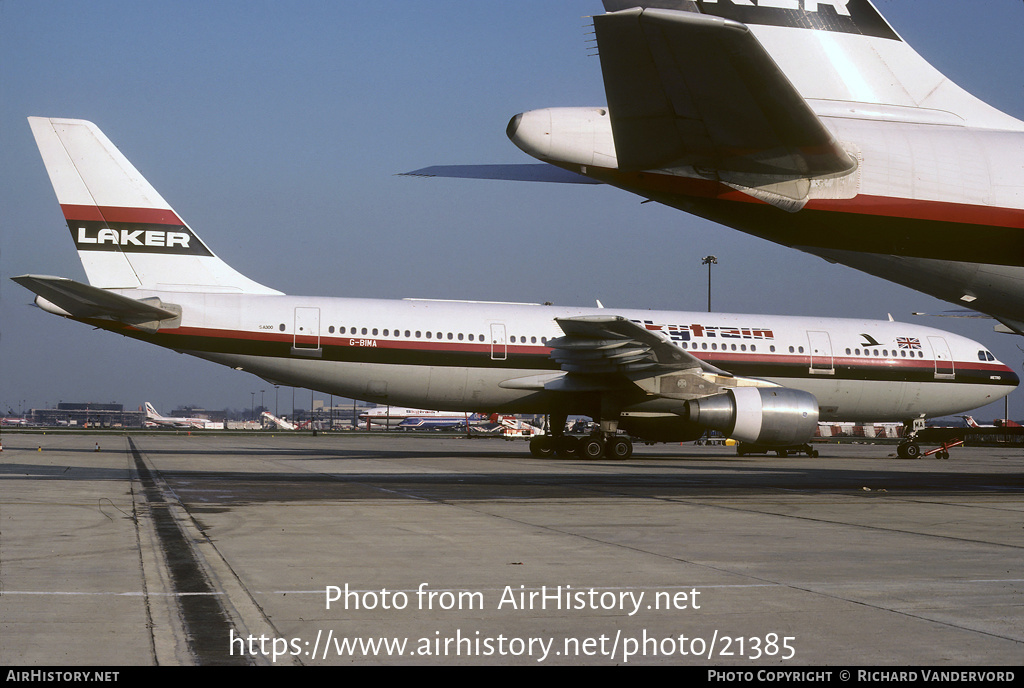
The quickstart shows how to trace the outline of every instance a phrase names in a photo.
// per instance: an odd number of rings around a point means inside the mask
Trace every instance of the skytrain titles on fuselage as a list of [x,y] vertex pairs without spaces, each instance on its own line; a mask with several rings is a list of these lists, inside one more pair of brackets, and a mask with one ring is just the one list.
[[717,337],[735,339],[774,340],[773,330],[764,328],[721,326],[707,326],[699,324],[681,325],[673,325],[657,324],[649,320],[640,321],[636,319],[634,322],[651,331],[662,332],[674,341],[689,341],[693,338],[713,338]]

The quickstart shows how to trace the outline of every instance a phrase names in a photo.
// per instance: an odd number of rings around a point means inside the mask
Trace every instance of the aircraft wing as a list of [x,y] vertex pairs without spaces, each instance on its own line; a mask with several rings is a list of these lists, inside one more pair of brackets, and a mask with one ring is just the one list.
[[744,24],[695,12],[636,7],[593,17],[594,21],[619,169],[639,170],[689,166],[719,172],[778,175],[805,178],[849,172],[855,164]]
[[[571,392],[585,392],[635,389],[634,384],[653,394],[660,394],[660,379],[684,372],[691,377],[704,375],[708,377],[705,391],[733,378],[732,374],[702,361],[659,332],[651,330],[624,317],[599,315],[555,319],[565,335],[546,342],[552,348],[551,357],[560,364],[561,372],[509,380],[501,383],[501,387]],[[687,397],[702,396],[702,392],[682,395]],[[677,390],[671,389],[673,397]]]
[[555,319],[566,336],[547,341],[552,348],[552,358],[561,364],[562,369],[568,373],[589,374],[619,373],[630,374],[644,371],[699,368],[703,371],[726,376],[730,374],[702,361],[677,345],[660,332],[649,330],[643,326],[621,316],[606,316],[602,315]]
[[601,182],[567,170],[544,163],[538,164],[500,164],[478,165],[445,165],[428,167],[397,175],[404,176],[439,177],[538,182],[581,184],[600,184]]
[[66,278],[36,275],[22,275],[12,279],[73,317],[80,318],[106,317],[125,322],[134,322],[157,321],[178,318],[180,314],[144,301],[134,299],[96,287],[88,285]]

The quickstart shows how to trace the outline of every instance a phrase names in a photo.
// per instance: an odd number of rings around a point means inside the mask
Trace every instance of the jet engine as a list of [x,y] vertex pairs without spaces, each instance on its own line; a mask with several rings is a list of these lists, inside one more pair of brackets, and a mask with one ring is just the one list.
[[740,441],[765,446],[788,446],[808,443],[814,434],[819,414],[817,399],[811,393],[782,387],[731,387],[724,393],[688,401],[685,405],[685,416],[689,422],[705,427],[721,431],[727,436]]

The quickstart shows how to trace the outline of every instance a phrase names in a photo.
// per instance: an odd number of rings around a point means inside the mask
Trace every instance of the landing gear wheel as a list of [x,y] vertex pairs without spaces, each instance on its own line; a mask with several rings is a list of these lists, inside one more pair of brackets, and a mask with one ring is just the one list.
[[600,459],[604,453],[605,447],[603,442],[600,438],[590,437],[580,441],[578,447],[577,452],[582,458],[591,459]]
[[625,460],[631,457],[633,450],[633,445],[630,439],[622,437],[615,437],[608,441],[605,451],[608,458],[619,460]]
[[530,439],[530,451],[533,456],[539,458],[543,458],[550,457],[555,451],[553,439],[549,437],[542,436]]
[[566,458],[576,456],[579,448],[579,441],[577,437],[564,436],[555,439],[555,453],[560,457]]
[[897,451],[898,457],[905,458],[915,459],[920,457],[921,451],[920,446],[912,442],[899,444]]

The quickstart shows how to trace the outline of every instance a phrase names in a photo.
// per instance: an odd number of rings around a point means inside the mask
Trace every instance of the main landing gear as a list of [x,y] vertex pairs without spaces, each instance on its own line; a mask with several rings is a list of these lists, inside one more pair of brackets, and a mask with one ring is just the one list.
[[598,434],[583,437],[566,435],[557,436],[547,435],[531,438],[530,443],[530,451],[533,456],[540,458],[556,455],[563,457],[575,457],[589,459],[597,459],[604,458],[622,460],[630,458],[633,452],[633,443],[629,437],[618,435],[612,435],[606,438]]

